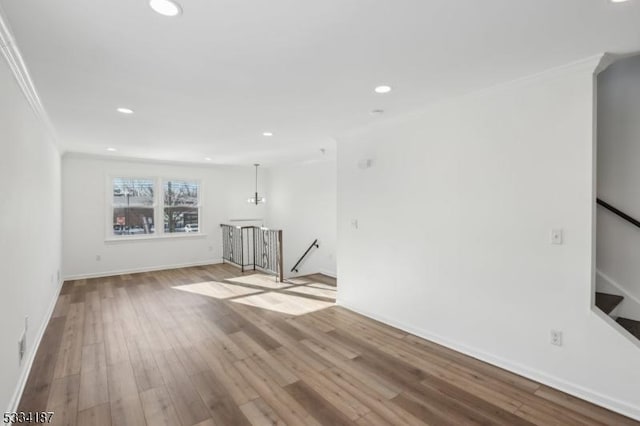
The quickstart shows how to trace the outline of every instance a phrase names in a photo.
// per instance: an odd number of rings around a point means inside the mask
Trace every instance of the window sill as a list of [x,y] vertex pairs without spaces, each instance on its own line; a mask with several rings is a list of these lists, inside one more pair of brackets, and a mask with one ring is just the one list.
[[105,238],[105,243],[114,243],[123,242],[140,241],[163,240],[193,239],[202,238],[206,238],[208,235],[204,233],[181,233],[179,234],[172,234],[150,235],[131,236],[113,237],[109,237]]

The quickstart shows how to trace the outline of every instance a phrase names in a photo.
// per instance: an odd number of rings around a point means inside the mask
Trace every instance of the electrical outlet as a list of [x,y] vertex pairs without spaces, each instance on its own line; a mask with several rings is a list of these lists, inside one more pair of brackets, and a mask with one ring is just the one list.
[[562,331],[552,330],[551,331],[551,344],[557,346],[562,346],[563,344],[563,335]]
[[25,354],[26,352],[26,332],[24,332],[18,343],[19,359],[19,364],[21,365]]
[[101,261],[101,255],[97,254],[99,255],[96,255],[96,261]]
[[563,243],[563,230],[561,229],[553,229],[551,232],[551,243],[555,245],[562,245]]

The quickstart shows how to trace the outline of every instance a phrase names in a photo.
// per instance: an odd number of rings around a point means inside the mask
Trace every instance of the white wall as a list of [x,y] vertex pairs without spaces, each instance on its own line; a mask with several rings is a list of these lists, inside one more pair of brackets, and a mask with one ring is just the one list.
[[[268,169],[267,218],[267,226],[283,230],[284,266],[286,276],[300,275],[321,272],[332,276],[336,276],[336,240],[337,236],[336,219],[336,185],[337,175],[335,159],[328,159],[318,162],[302,164],[275,166]],[[299,274],[289,272],[295,263],[317,237],[319,248],[313,250],[299,267]]]
[[[263,218],[265,214],[264,205],[257,206],[248,204],[247,199],[254,191],[253,167],[210,167],[191,165],[186,166],[137,161],[128,161],[68,154],[63,157],[62,168],[63,206],[63,269],[65,277],[100,276],[121,273],[220,262],[222,255],[220,223],[228,223],[230,219]],[[185,237],[118,241],[105,241],[107,212],[106,193],[108,176],[154,176],[200,180],[202,187],[201,235]]]
[[[637,364],[640,348],[617,331],[592,310],[593,164],[593,73],[598,59],[592,59],[431,107],[421,113],[388,121],[338,139],[338,303],[409,331],[640,419],[640,370],[629,367]],[[550,329],[563,331],[565,344],[559,348],[550,344]],[[551,245],[551,229],[564,228],[564,245]],[[359,160],[373,159],[370,169],[358,169]],[[352,228],[351,219],[358,219],[359,229]]]
[[[640,219],[640,55],[618,61],[598,76],[598,196],[633,217]],[[597,267],[601,274],[602,289],[607,289],[607,284],[618,284],[618,289],[609,287],[608,291],[627,296],[619,311],[620,315],[640,320],[640,304],[634,301],[640,300],[640,230],[634,226],[599,206],[597,218]]]
[[[28,365],[34,354],[35,344],[48,320],[50,310],[59,290],[58,273],[60,266],[61,235],[60,196],[60,158],[58,152],[26,100],[4,60],[0,57],[0,179],[3,184],[0,199],[0,299],[2,303],[2,317],[0,327],[0,404],[10,410],[14,410],[19,390],[25,379]],[[19,366],[18,341],[24,329],[26,315],[30,318],[27,336],[27,354],[23,363]]]

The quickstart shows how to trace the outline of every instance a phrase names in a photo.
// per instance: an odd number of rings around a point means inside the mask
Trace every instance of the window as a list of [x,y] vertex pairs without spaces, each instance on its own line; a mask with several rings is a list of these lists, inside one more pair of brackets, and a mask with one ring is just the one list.
[[116,177],[109,180],[109,200],[111,208],[108,214],[108,224],[107,238],[130,236],[145,236],[150,237],[178,235],[180,233],[200,233],[200,185],[198,181],[190,180],[149,178]]
[[154,180],[150,179],[126,178],[114,178],[112,188],[113,189],[112,200],[113,235],[124,235],[153,234],[155,230],[154,225]]
[[199,215],[200,211],[199,198],[199,183],[191,181],[170,180],[163,182],[164,218],[164,233],[189,232],[199,232]]

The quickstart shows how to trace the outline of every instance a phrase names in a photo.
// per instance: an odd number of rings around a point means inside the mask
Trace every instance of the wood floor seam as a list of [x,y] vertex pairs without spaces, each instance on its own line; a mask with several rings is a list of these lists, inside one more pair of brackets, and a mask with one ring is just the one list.
[[19,405],[19,411],[55,411],[53,424],[73,426],[144,426],[167,425],[190,426],[241,425],[524,425],[640,425],[631,419],[335,305],[331,294],[335,294],[336,280],[316,273],[282,285],[254,271],[243,273],[228,263],[65,282],[39,347]]

